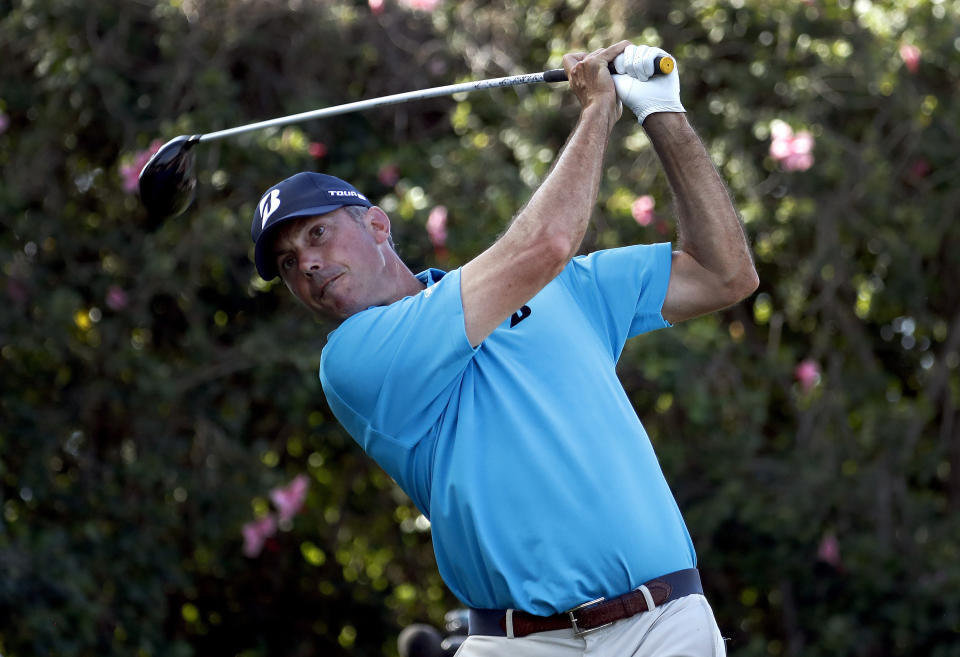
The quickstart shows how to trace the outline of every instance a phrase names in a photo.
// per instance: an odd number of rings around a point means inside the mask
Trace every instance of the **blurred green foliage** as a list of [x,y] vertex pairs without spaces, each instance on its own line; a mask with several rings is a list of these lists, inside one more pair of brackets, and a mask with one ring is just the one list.
[[[300,169],[320,169],[354,181],[394,217],[394,236],[413,269],[459,266],[491,242],[544,176],[577,116],[576,102],[562,87],[540,85],[417,102],[205,144],[198,149],[199,197],[186,215],[152,226],[124,180],[150,142],[389,93],[556,67],[565,51],[594,49],[624,38],[667,48],[679,62],[684,103],[730,188],[754,246],[762,288],[734,308],[628,344],[619,368],[688,520],[718,619],[735,655],[960,655],[960,239],[957,143],[960,130],[960,3],[956,0],[697,0],[692,3],[590,0],[493,2],[167,0],[161,1],[0,0],[0,295],[0,653],[8,657],[396,654],[396,632],[413,620],[441,624],[444,611],[457,605],[435,573],[427,523],[394,484],[343,433],[326,407],[315,373],[328,327],[314,320],[277,285],[260,282],[253,270],[247,223],[262,189]],[[626,116],[614,132],[594,223],[584,249],[675,238],[669,191],[642,130]],[[241,554],[241,525],[270,512],[269,491],[302,472],[311,476],[306,508],[252,559]],[[774,119],[813,135],[814,164],[789,172],[769,153]],[[438,204],[449,210],[447,250],[435,252],[423,227]],[[630,214],[638,195],[655,199],[655,219],[643,227]]]

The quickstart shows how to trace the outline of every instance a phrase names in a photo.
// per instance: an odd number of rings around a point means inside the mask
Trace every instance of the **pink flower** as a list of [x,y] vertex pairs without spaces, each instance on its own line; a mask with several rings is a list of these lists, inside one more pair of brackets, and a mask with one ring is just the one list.
[[921,51],[917,46],[909,44],[902,44],[899,49],[899,54],[907,68],[911,73],[915,73],[919,70],[921,55]]
[[794,375],[799,382],[804,392],[808,391],[819,383],[821,376],[820,369],[818,363],[811,359],[807,359],[800,362],[795,368]]
[[306,498],[307,490],[309,486],[309,480],[305,474],[297,475],[286,487],[280,487],[273,489],[270,493],[270,497],[278,512],[278,521],[282,523],[291,520],[302,508]]
[[271,514],[257,520],[244,524],[242,528],[242,532],[244,544],[242,549],[245,556],[253,558],[259,555],[263,547],[265,541],[276,533],[277,527],[277,521]]
[[372,13],[378,15],[382,13],[384,9],[385,0],[368,0],[369,7]]
[[440,4],[442,0],[400,0],[400,4],[414,10],[427,11],[434,11]]
[[324,143],[320,142],[311,142],[308,149],[310,155],[313,157],[318,159],[324,157],[328,151],[327,147]]
[[129,299],[127,293],[120,287],[116,285],[112,285],[108,290],[105,298],[105,302],[108,307],[115,311],[119,311],[125,308],[128,304]]
[[814,162],[814,157],[810,154],[794,154],[785,159],[782,163],[782,165],[785,171],[804,171],[810,168]]
[[792,143],[792,151],[794,155],[800,155],[812,153],[814,143],[812,134],[808,131],[801,131],[794,136]]
[[631,212],[633,217],[638,224],[642,226],[647,226],[651,224],[654,218],[654,213],[655,201],[652,196],[644,195],[637,198],[633,203],[631,207]]
[[429,214],[426,224],[426,229],[431,242],[436,250],[446,246],[447,234],[446,225],[447,227],[448,212],[445,206],[440,205],[434,207]]
[[388,164],[382,166],[378,171],[378,179],[384,186],[391,187],[396,184],[400,177],[398,165],[392,164]]
[[0,134],[5,132],[9,126],[9,117],[4,113],[0,111]]
[[781,120],[777,119],[772,121],[770,126],[771,136],[774,141],[790,140],[793,136],[793,131],[789,124]]
[[136,192],[138,188],[139,184],[138,178],[141,171],[153,154],[157,152],[164,143],[159,140],[154,140],[148,148],[134,154],[132,162],[121,165],[120,170],[121,176],[123,180],[123,189],[127,192]]
[[803,131],[796,134],[791,143],[792,150],[781,162],[783,169],[787,171],[801,171],[809,169],[812,165],[814,160],[812,155],[813,141],[812,135],[807,131]]
[[814,142],[812,134],[808,131],[802,131],[794,134],[792,128],[785,122],[778,119],[771,122],[771,142],[769,150],[770,156],[779,163],[784,171],[803,171],[809,169],[814,164],[814,158],[812,153]]
[[817,555],[818,559],[837,568],[841,567],[841,561],[838,541],[836,537],[833,533],[828,532],[824,534],[819,545]]

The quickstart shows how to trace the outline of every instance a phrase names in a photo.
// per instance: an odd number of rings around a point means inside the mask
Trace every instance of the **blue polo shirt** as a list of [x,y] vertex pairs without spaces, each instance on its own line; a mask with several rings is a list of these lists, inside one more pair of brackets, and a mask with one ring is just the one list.
[[696,565],[689,534],[642,425],[615,373],[616,363],[627,338],[669,325],[660,314],[672,266],[669,243],[611,249],[572,259],[563,272],[474,349],[466,338],[460,292],[460,270],[423,272],[426,290],[386,306],[372,307],[349,318],[330,335],[321,357],[320,378],[331,409],[353,438],[401,486],[430,521],[438,570],[453,593],[464,603],[475,608],[517,608],[545,616],[598,597],[620,595],[657,576]]

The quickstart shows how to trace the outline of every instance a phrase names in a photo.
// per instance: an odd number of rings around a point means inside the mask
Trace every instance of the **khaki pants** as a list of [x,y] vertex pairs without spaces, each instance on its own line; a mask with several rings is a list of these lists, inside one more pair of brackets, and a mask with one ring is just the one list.
[[470,636],[456,653],[456,657],[724,657],[726,653],[724,643],[710,607],[703,595],[692,594],[667,603],[653,610],[622,620],[578,638],[569,629],[537,633],[521,638],[512,638],[478,635]]

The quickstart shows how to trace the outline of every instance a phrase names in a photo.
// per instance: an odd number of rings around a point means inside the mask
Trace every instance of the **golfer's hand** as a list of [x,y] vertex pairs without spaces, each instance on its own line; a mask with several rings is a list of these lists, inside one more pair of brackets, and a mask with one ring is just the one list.
[[651,114],[658,112],[686,112],[680,101],[678,69],[674,69],[671,73],[654,75],[654,59],[658,56],[670,56],[661,49],[642,45],[638,46],[630,44],[613,61],[618,75],[612,76],[618,98],[632,110],[641,124]]
[[599,107],[606,111],[611,111],[612,123],[619,117],[622,109],[619,103],[612,77],[607,66],[631,44],[627,41],[622,41],[605,49],[599,49],[589,54],[583,53],[573,53],[563,56],[563,66],[566,71],[571,89],[577,97],[583,110],[594,107]]

